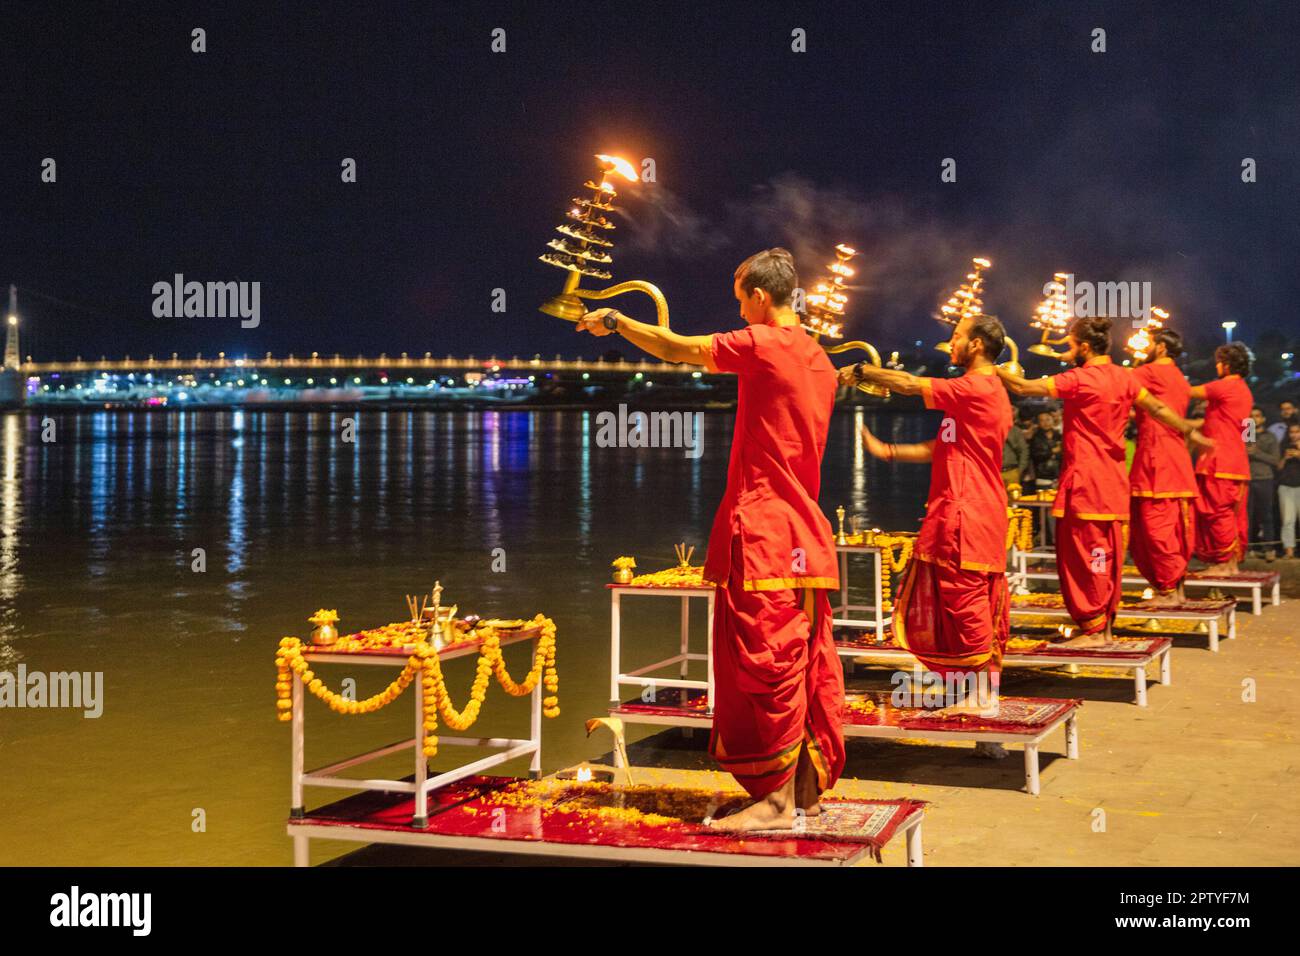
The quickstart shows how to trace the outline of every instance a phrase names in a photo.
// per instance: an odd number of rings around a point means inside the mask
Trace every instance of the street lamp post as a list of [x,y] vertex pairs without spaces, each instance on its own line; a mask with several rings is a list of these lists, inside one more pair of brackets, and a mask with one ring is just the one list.
[[1225,331],[1226,335],[1226,341],[1230,344],[1233,340],[1233,331],[1237,324],[1235,321],[1226,321],[1222,323],[1222,327]]

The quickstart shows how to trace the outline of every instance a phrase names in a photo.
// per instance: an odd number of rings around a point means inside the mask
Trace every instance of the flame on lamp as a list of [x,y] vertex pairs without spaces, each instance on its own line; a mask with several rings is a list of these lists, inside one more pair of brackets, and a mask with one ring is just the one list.
[[620,157],[604,154],[597,154],[596,157],[606,172],[617,172],[629,181],[636,182],[639,178],[635,169],[630,162]]
[[1151,314],[1146,321],[1145,325],[1138,329],[1126,342],[1125,348],[1133,357],[1136,362],[1143,362],[1148,358],[1154,345],[1153,333],[1163,328],[1169,317],[1168,311],[1154,306],[1150,310]]

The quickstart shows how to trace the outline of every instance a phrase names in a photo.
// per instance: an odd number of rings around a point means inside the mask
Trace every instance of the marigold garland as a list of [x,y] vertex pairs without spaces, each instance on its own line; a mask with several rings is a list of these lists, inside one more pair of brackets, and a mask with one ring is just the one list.
[[492,675],[511,696],[525,696],[532,693],[540,679],[549,695],[543,698],[543,714],[548,718],[558,717],[558,672],[555,665],[555,626],[553,621],[538,613],[531,625],[541,627],[530,671],[521,682],[513,681],[506,668],[496,628],[487,628],[475,638],[481,641],[474,681],[465,707],[459,711],[453,704],[444,679],[437,650],[427,642],[425,630],[409,622],[387,625],[363,636],[352,635],[329,647],[330,653],[356,652],[375,647],[403,646],[412,643],[416,646],[403,670],[384,690],[362,701],[350,701],[325,686],[310,669],[299,638],[283,637],[276,653],[277,679],[276,683],[278,719],[284,721],[292,720],[292,674],[297,674],[306,689],[339,714],[373,713],[395,700],[410,684],[421,671],[423,710],[423,753],[428,757],[436,756],[438,715],[451,730],[465,731],[476,721]]
[[1032,513],[1029,509],[1021,508],[1008,508],[1008,527],[1006,545],[1006,550],[1030,551],[1033,546],[1033,522]]
[[[916,540],[915,534],[888,534],[877,532],[872,535],[870,543],[881,550],[881,598],[883,610],[892,610],[892,577],[901,574],[911,560]],[[898,557],[894,557],[894,551],[897,547]]]

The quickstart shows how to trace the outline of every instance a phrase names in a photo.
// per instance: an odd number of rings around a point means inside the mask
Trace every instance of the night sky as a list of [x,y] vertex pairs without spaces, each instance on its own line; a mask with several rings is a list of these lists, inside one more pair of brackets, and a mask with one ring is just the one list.
[[[627,187],[614,256],[614,279],[645,278],[665,290],[679,332],[736,328],[731,272],[746,254],[778,243],[792,248],[809,283],[842,240],[864,253],[848,331],[888,349],[945,336],[929,316],[980,253],[993,258],[984,301],[1022,343],[1042,285],[1058,268],[1095,281],[1146,280],[1184,333],[1207,340],[1230,318],[1248,342],[1270,327],[1300,337],[1298,21],[1294,3],[830,4],[236,4],[7,4],[0,43],[0,283],[19,285],[25,352],[41,360],[87,355],[291,352],[596,355],[606,348],[535,310],[564,277],[536,259],[600,151],[656,160],[658,182]],[[235,319],[155,319],[152,286],[178,272],[197,280],[262,282],[262,326],[245,331]],[[631,295],[612,304],[650,320],[649,299]],[[358,183],[340,182],[342,158],[357,159]],[[943,158],[957,159],[957,183],[939,182]],[[1258,161],[1258,183],[1241,182],[1242,158]],[[41,160],[57,160],[57,184],[40,182]],[[808,53],[790,52],[793,28],[807,30]],[[206,29],[207,53],[191,53],[192,28]],[[490,52],[492,28],[505,28],[507,53]],[[1092,28],[1105,28],[1107,53],[1091,53]],[[495,287],[508,293],[504,316],[489,310]]]

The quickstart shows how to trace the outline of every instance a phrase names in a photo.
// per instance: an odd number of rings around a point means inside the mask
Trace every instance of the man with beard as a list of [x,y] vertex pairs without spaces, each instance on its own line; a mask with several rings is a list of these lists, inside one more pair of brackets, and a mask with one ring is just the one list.
[[954,328],[950,342],[952,363],[966,369],[961,378],[924,378],[863,363],[840,370],[840,383],[871,382],[901,394],[921,394],[927,407],[944,412],[937,439],[917,444],[886,444],[862,427],[865,448],[876,458],[896,462],[932,462],[927,508],[908,569],[899,585],[893,613],[894,638],[928,669],[943,676],[947,688],[966,686],[961,700],[948,700],[947,712],[997,715],[1002,653],[1009,634],[1009,604],[1006,563],[1008,521],[1006,495],[1002,479],[1003,447],[1013,420],[1011,404],[995,373],[995,362],[1003,350],[1005,335],[1001,323],[992,316],[965,317]]
[[[1197,493],[1195,476],[1184,436],[1139,408],[1136,413],[1138,433],[1136,449],[1130,473],[1131,503],[1129,548],[1138,570],[1155,591],[1154,604],[1182,604],[1185,600],[1183,583],[1194,542],[1194,505]],[[1163,328],[1154,334],[1151,355],[1132,373],[1139,384],[1177,414],[1186,417],[1191,391],[1190,385],[1174,361],[1182,352],[1182,337],[1173,329]]]
[[1063,461],[1058,493],[1052,508],[1057,520],[1056,549],[1058,573],[1065,605],[1081,633],[1061,646],[1092,648],[1112,641],[1112,624],[1120,602],[1126,530],[1130,514],[1130,489],[1125,467],[1125,434],[1131,407],[1136,407],[1201,444],[1211,444],[1191,424],[1149,393],[1129,370],[1113,364],[1109,355],[1111,319],[1103,317],[1077,318],[1069,328],[1066,361],[1073,361],[1077,367],[1050,377],[1028,380],[999,367],[998,373],[1008,388],[1018,395],[1059,399],[1063,406]]

